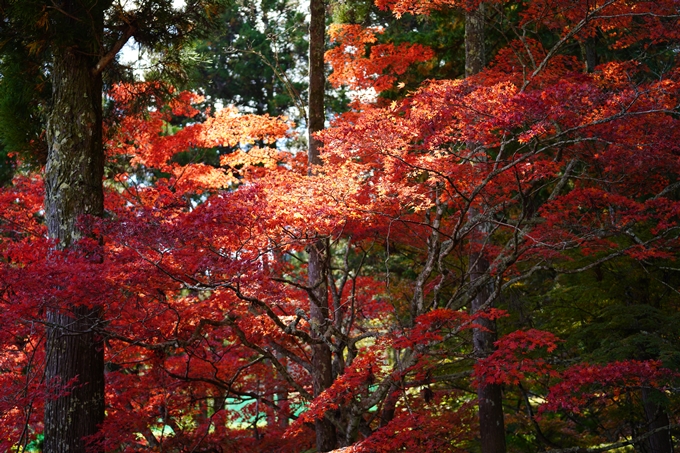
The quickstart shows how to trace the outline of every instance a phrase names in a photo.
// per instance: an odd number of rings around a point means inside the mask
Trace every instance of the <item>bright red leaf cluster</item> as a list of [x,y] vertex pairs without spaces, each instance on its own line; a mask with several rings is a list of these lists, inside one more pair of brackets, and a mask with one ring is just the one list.
[[[45,310],[68,310],[74,303],[101,308],[103,321],[97,333],[105,339],[107,367],[107,419],[95,444],[105,451],[299,451],[313,443],[315,420],[328,418],[350,451],[469,451],[476,435],[475,403],[468,391],[481,383],[502,384],[529,412],[523,422],[565,434],[583,412],[629,396],[641,413],[638,393],[647,388],[667,397],[679,377],[662,361],[636,357],[604,364],[581,362],[574,344],[559,339],[569,333],[517,327],[512,307],[470,313],[471,300],[484,293],[489,301],[511,299],[521,285],[542,272],[558,275],[585,272],[624,259],[645,264],[674,261],[680,250],[678,181],[680,177],[680,73],[676,62],[662,74],[634,60],[604,62],[589,73],[576,55],[563,51],[562,43],[588,41],[596,30],[611,39],[611,51],[678,41],[673,2],[526,2],[515,27],[534,26],[556,39],[519,38],[506,44],[485,71],[464,80],[432,80],[390,106],[357,105],[321,133],[324,166],[311,177],[299,166],[300,156],[279,145],[293,127],[286,119],[240,113],[233,107],[214,112],[199,112],[195,93],[175,93],[170,102],[161,102],[154,84],[116,85],[109,94],[118,122],[108,125],[106,218],[82,218],[83,240],[67,251],[56,251],[46,238],[41,209],[42,184],[38,175],[22,174],[0,192],[0,339],[0,448],[10,448],[39,438],[43,401],[79,383],[43,382]],[[335,70],[331,82],[379,91],[391,88],[408,66],[431,58],[431,51],[420,46],[376,44],[375,31],[354,25],[333,28],[332,36],[339,44],[326,55]],[[322,241],[329,250],[324,278],[329,313],[322,324],[310,316],[313,288],[307,278],[309,252]],[[497,320],[502,334],[488,358],[472,357],[470,335],[485,320]],[[332,386],[315,396],[312,383],[320,377],[312,356],[320,344],[332,353]],[[475,2],[399,2],[378,3],[398,14],[426,12],[444,6],[477,7]],[[608,422],[617,436],[630,437],[625,416],[610,410]],[[180,163],[178,155],[213,151],[218,159]],[[473,271],[473,255],[489,262],[482,276]],[[677,424],[676,401],[663,407]],[[488,8],[515,8],[501,1],[487,3]],[[595,442],[612,441],[595,432]]]

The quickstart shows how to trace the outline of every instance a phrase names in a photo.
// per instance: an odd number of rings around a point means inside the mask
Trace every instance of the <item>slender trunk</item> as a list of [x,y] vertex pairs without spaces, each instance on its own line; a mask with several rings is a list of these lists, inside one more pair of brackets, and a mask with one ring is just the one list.
[[[78,229],[78,217],[85,214],[99,216],[103,215],[103,193],[102,186],[103,166],[101,94],[102,90],[101,78],[92,75],[93,59],[75,46],[54,48],[51,72],[53,88],[53,103],[47,126],[48,158],[45,170],[45,209],[49,236],[57,241],[57,248],[69,248],[83,235]],[[95,434],[104,419],[104,347],[102,339],[95,331],[101,320],[100,312],[96,307],[86,306],[87,301],[60,300],[48,311],[46,381],[55,387],[73,382],[67,393],[47,401],[45,406],[44,453],[84,453],[86,449],[83,438]]]
[[673,449],[671,433],[671,422],[663,406],[659,403],[658,399],[662,396],[658,390],[650,388],[642,388],[642,397],[645,413],[647,420],[647,431],[657,431],[644,441],[644,452],[649,453],[672,453]]
[[[329,315],[326,278],[328,253],[327,240],[321,239],[309,247],[308,282],[313,288],[310,296],[310,319],[313,327],[312,338],[320,339],[328,327]],[[312,345],[313,391],[315,397],[331,386],[333,382],[332,367],[332,354],[328,345],[324,343]],[[333,450],[337,445],[337,434],[334,426],[328,419],[320,419],[315,422],[317,451],[322,452]]]
[[467,11],[465,17],[465,77],[474,75],[482,71],[485,65],[485,20],[484,5],[482,2],[477,10]]
[[[319,154],[320,142],[312,135],[324,128],[325,117],[324,96],[325,76],[324,72],[325,4],[324,0],[310,0],[309,58],[308,136],[309,146],[308,156],[309,174],[314,174],[313,166],[321,164]],[[330,320],[329,314],[327,277],[328,263],[328,240],[320,239],[309,247],[308,281],[312,289],[310,293],[310,319],[313,325],[312,337],[318,339],[322,337]],[[328,344],[323,343],[312,346],[313,392],[315,397],[333,384],[332,367],[332,354]],[[337,445],[337,434],[334,426],[329,420],[319,419],[315,425],[317,451],[322,452],[333,450]]]
[[310,0],[309,56],[309,91],[307,119],[309,148],[308,153],[308,163],[310,167],[310,174],[313,170],[310,166],[322,164],[319,155],[320,141],[313,137],[313,133],[320,131],[324,128],[325,118],[324,93],[325,89],[324,57],[325,41],[325,0]]
[[[480,383],[477,388],[481,451],[483,453],[504,453],[506,449],[504,419],[502,404],[502,387],[497,384],[488,384]],[[476,322],[484,329],[473,329],[473,345],[475,358],[480,359],[488,356],[493,352],[496,335],[496,326],[494,321],[484,319],[480,319]],[[471,272],[471,279],[475,280],[482,277],[488,271],[489,263],[479,254],[471,254],[470,261],[474,263]],[[471,308],[473,313],[485,308],[483,304],[487,301],[490,294],[490,288],[482,287],[473,301]]]
[[397,404],[399,400],[400,395],[396,390],[396,386],[393,386],[388,393],[384,401],[382,411],[380,415],[380,426],[381,428],[385,426],[394,419],[396,411]]
[[[506,452],[504,417],[502,405],[502,389],[500,385],[480,383],[477,389],[479,413],[481,453],[502,453]],[[466,13],[465,24],[466,76],[471,76],[482,71],[485,65],[485,54],[484,35],[485,21],[484,6],[482,2],[478,9]],[[474,329],[473,334],[473,345],[475,357],[479,359],[486,357],[493,351],[493,344],[496,338],[496,327],[494,321],[484,320],[477,321],[485,329]],[[470,257],[470,278],[473,282],[484,276],[489,271],[489,262],[479,253],[472,253]],[[471,309],[473,313],[485,308],[484,306],[491,293],[491,288],[483,286],[479,291],[472,303]],[[488,225],[482,223],[476,230],[477,241],[484,242],[488,233]],[[471,217],[475,217],[477,211],[471,210]]]
[[596,47],[598,42],[597,36],[588,38],[585,42],[583,42],[580,44],[583,57],[585,64],[585,69],[587,73],[593,73],[598,63],[598,56]]

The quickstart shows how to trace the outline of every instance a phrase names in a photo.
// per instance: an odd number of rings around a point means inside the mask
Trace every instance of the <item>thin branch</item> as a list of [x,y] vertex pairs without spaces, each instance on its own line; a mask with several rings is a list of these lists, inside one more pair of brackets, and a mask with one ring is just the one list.
[[109,51],[102,56],[92,71],[92,76],[99,76],[107,66],[111,63],[122,48],[134,34],[137,30],[137,26],[133,24],[129,24],[125,29],[122,36],[117,40]]

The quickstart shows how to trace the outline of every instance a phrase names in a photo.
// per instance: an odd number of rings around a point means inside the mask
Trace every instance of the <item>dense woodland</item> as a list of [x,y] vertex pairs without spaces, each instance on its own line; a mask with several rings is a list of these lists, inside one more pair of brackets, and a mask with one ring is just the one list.
[[[109,452],[443,452],[672,452],[680,442],[680,10],[678,0],[310,0],[136,0],[0,0],[0,451],[60,453]],[[121,55],[126,45],[142,49],[143,59],[133,68]]]

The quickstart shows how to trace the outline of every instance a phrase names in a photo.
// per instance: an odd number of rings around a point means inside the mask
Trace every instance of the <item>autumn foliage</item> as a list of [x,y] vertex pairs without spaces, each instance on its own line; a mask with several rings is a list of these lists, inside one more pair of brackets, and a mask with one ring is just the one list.
[[[59,252],[45,237],[40,176],[25,172],[0,192],[0,434],[2,451],[39,441],[43,401],[80,383],[44,381],[45,310],[67,310],[74,304],[101,307],[104,322],[97,328],[107,344],[107,420],[92,445],[111,452],[166,451],[302,451],[313,445],[313,420],[327,416],[337,429],[340,444],[354,452],[429,451],[468,451],[476,441],[475,401],[469,390],[478,382],[503,384],[507,400],[524,409],[509,412],[518,451],[610,444],[648,432],[642,391],[655,392],[657,407],[676,428],[678,371],[670,357],[645,351],[615,360],[585,359],[587,347],[569,339],[582,319],[535,326],[522,322],[512,302],[470,315],[470,301],[485,287],[493,288],[488,301],[536,296],[529,286],[540,276],[555,295],[561,290],[559,276],[599,271],[602,265],[633,262],[646,268],[673,268],[679,249],[680,125],[677,118],[680,74],[673,49],[661,71],[634,56],[678,47],[677,6],[672,2],[555,2],[538,0],[517,5],[493,0],[487,6],[512,18],[515,36],[500,48],[486,71],[464,80],[430,80],[398,102],[357,104],[319,135],[324,144],[322,170],[308,177],[302,154],[285,145],[296,129],[287,119],[241,113],[232,107],[201,112],[197,94],[176,91],[169,101],[149,95],[150,85],[117,85],[107,93],[113,114],[107,125],[106,218],[81,218],[83,237],[75,247]],[[378,44],[375,30],[345,24],[331,28],[331,83],[382,91],[393,87],[411,64],[435,57],[425,46]],[[326,278],[331,315],[322,326],[310,319],[307,251],[321,236],[331,247]],[[314,398],[311,347],[321,341],[329,345],[333,355],[333,386]],[[474,363],[470,339],[481,318],[497,320],[502,334],[492,355]],[[476,8],[475,2],[378,1],[396,14],[424,14],[441,7]],[[598,34],[608,57],[589,73],[575,48]],[[471,256],[483,256],[490,265],[483,278],[471,279]],[[671,304],[669,317],[677,315],[677,295]],[[216,153],[213,162],[201,157],[206,150]],[[480,225],[489,233],[479,239]]]

